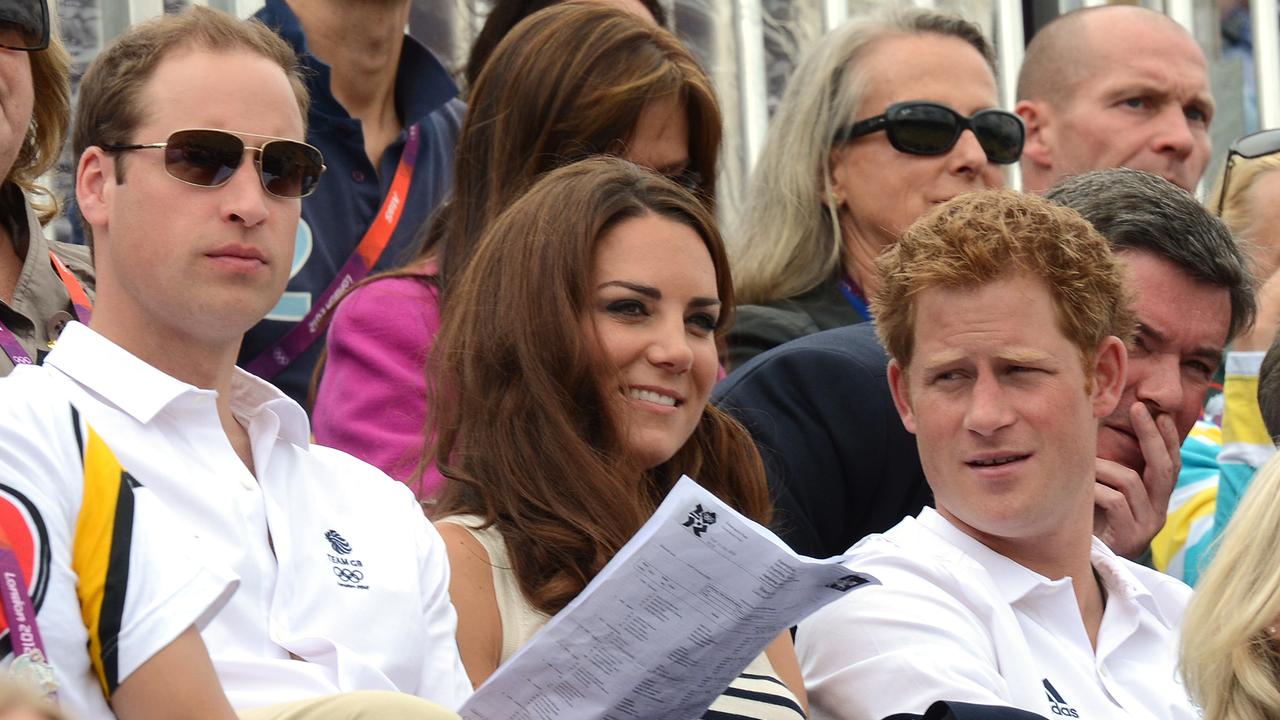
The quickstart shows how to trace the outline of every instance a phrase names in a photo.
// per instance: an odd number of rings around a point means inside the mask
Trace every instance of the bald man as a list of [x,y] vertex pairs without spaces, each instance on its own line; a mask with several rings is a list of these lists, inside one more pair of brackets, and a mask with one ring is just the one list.
[[1018,82],[1016,111],[1027,124],[1027,137],[1021,163],[1024,190],[1041,193],[1065,177],[1096,169],[1126,167],[1154,173],[1193,193],[1210,158],[1209,125],[1214,111],[1205,56],[1190,34],[1166,15],[1137,6],[1107,6],[1074,11],[1056,18],[1037,33],[1029,44]]

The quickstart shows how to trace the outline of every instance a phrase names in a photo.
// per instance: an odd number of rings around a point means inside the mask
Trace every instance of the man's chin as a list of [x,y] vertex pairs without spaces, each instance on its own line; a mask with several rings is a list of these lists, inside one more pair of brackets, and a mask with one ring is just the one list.
[[1097,457],[1125,466],[1141,475],[1145,468],[1145,459],[1136,438],[1127,432],[1104,425],[1099,432],[1097,451]]

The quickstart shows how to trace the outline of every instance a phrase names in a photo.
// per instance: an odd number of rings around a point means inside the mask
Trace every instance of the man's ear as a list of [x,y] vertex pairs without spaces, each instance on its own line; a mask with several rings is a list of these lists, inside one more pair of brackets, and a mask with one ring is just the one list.
[[115,159],[97,146],[90,146],[82,153],[77,166],[75,180],[75,190],[77,205],[87,224],[95,230],[106,226],[109,216],[109,204],[115,188]]
[[1100,345],[1094,359],[1091,402],[1093,407],[1093,413],[1096,418],[1106,417],[1115,409],[1122,395],[1125,386],[1127,369],[1127,351],[1123,342],[1117,336],[1107,336]]
[[1046,170],[1052,168],[1054,139],[1057,128],[1054,122],[1052,109],[1047,101],[1039,100],[1020,100],[1015,106],[1015,113],[1021,117],[1026,127],[1026,136],[1023,153],[1023,163],[1031,163],[1038,168]]
[[888,381],[895,406],[902,420],[904,426],[911,434],[916,434],[916,425],[913,408],[910,397],[906,370],[899,365],[896,359],[891,359],[887,369]]

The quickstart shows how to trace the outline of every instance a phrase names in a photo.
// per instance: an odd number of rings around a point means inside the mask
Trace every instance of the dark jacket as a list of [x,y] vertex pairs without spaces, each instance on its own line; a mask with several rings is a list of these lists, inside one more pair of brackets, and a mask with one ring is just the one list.
[[837,286],[838,278],[834,277],[804,294],[763,305],[741,305],[736,310],[736,319],[727,336],[729,369],[736,369],[758,354],[795,339],[826,330],[863,322],[863,318],[843,296]]
[[747,426],[762,454],[775,503],[774,530],[796,551],[816,558],[840,554],[865,535],[884,531],[933,501],[919,462],[914,436],[905,430],[892,402],[886,378],[887,357],[869,322],[806,336],[762,354],[735,371],[717,386],[712,401]]

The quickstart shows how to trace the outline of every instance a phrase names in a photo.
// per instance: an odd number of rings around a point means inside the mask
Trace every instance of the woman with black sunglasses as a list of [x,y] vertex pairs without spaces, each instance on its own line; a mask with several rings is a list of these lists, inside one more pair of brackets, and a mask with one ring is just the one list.
[[826,35],[800,60],[771,124],[731,246],[736,282],[743,305],[729,339],[731,369],[771,347],[811,333],[870,320],[866,299],[875,289],[874,260],[921,214],[961,193],[1003,186],[1002,166],[1019,160],[1025,132],[1018,116],[998,109],[993,50],[977,26],[958,17],[918,10],[852,21]]

